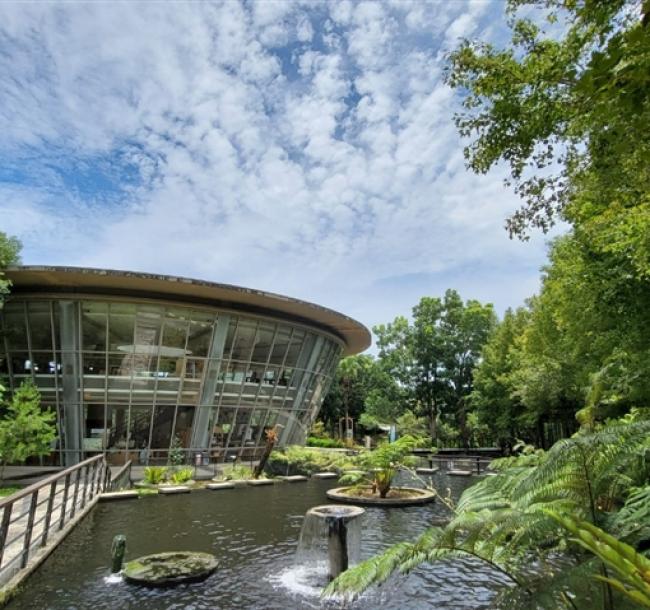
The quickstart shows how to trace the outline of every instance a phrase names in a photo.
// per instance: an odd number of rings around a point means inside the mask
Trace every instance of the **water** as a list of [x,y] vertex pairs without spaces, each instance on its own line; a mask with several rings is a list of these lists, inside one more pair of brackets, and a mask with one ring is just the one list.
[[[326,503],[325,489],[336,486],[336,482],[311,480],[306,483],[285,484],[220,491],[204,491],[175,496],[144,497],[138,500],[99,504],[25,583],[24,591],[6,607],[11,610],[115,610],[208,610],[237,608],[274,610],[343,607],[353,610],[389,609],[414,610],[429,607],[441,610],[488,609],[503,581],[498,574],[471,559],[454,559],[423,567],[406,576],[400,576],[351,603],[323,602],[319,596],[319,589],[310,585],[309,572],[316,566],[296,561],[296,551],[305,513],[309,508]],[[203,582],[166,589],[144,589],[110,577],[110,550],[113,537],[120,532],[127,537],[126,559],[164,551],[187,550],[210,552],[218,557],[220,566],[216,573]],[[361,558],[365,558],[398,541],[415,538],[435,519],[447,514],[440,503],[418,507],[382,509],[367,506],[362,525]],[[433,479],[441,492],[449,486],[455,496],[471,481],[439,475]]]

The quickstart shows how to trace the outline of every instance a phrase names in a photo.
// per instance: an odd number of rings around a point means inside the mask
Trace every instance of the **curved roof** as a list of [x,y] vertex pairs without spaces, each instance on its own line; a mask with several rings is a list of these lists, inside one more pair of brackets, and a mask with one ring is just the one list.
[[356,354],[366,349],[371,343],[370,333],[364,325],[336,311],[311,303],[280,295],[259,290],[181,277],[113,270],[73,267],[17,266],[6,269],[6,275],[13,283],[12,293],[66,293],[116,295],[159,299],[233,309],[283,318],[314,326],[338,336],[345,344],[344,355]]

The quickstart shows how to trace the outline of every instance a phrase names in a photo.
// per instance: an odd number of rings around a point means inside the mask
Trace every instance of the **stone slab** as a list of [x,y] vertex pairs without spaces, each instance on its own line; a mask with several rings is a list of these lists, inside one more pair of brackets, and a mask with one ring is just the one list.
[[427,468],[424,467],[420,468],[416,468],[415,472],[418,474],[426,474],[424,475],[434,474],[438,472],[440,470],[436,467],[432,468]]
[[137,490],[124,490],[126,491],[108,492],[102,493],[99,497],[100,502],[120,500],[135,499],[139,497]]
[[277,477],[287,482],[293,483],[296,482],[304,482],[308,480],[308,477],[301,475],[288,475],[290,476],[285,476]]
[[473,474],[472,471],[468,470],[449,470],[447,474],[451,476],[470,476]]
[[335,472],[329,472],[325,471],[323,472],[319,472],[312,474],[312,478],[321,479],[332,479],[339,478],[339,474]]
[[248,485],[254,486],[271,485],[275,482],[271,479],[252,479],[248,481]]
[[191,491],[190,487],[184,486],[161,486],[158,493],[168,495],[175,494],[188,493]]
[[230,482],[222,482],[218,483],[210,483],[206,485],[206,488],[210,490],[216,490],[231,489],[235,488],[235,485]]

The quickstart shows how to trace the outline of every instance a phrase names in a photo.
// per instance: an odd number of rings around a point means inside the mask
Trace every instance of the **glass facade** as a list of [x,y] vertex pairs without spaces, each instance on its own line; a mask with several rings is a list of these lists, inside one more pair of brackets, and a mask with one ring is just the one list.
[[195,461],[198,453],[203,462],[256,458],[264,448],[264,431],[279,424],[280,444],[302,443],[317,414],[344,346],[338,338],[310,326],[232,311],[103,298],[81,299],[74,297],[42,298],[13,296],[1,311],[0,374],[14,390],[24,379],[32,379],[42,393],[43,406],[57,411],[60,436],[52,455],[53,464],[69,465],[102,451],[110,463],[119,464],[129,459],[141,464],[167,463],[170,450],[183,453],[186,461]]

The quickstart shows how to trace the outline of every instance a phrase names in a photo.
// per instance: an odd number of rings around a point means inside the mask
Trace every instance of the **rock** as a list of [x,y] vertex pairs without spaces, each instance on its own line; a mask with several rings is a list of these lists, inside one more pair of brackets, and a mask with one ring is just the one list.
[[162,486],[158,489],[160,494],[173,494],[188,493],[191,491],[190,487],[184,486]]
[[137,499],[139,496],[138,491],[134,490],[128,490],[124,491],[112,492],[106,492],[101,494],[98,500],[102,502],[107,501],[121,500],[130,499]]
[[436,467],[432,468],[428,468],[423,467],[419,468],[416,468],[415,472],[418,474],[424,474],[426,475],[433,474],[437,473],[439,469]]
[[217,482],[213,483],[208,483],[206,486],[207,489],[212,490],[216,490],[231,489],[236,488],[234,484],[230,482]]
[[286,476],[278,477],[278,478],[287,482],[293,483],[296,482],[303,482],[308,480],[308,476],[298,475],[289,475],[291,476]]
[[472,475],[472,471],[468,470],[449,470],[447,474],[450,476],[470,476]]
[[313,478],[320,479],[334,479],[339,477],[339,474],[335,472],[331,472],[326,471],[322,472],[317,472],[312,475]]
[[248,485],[254,486],[271,485],[275,482],[274,481],[270,479],[252,479],[247,481]]
[[200,581],[206,578],[218,568],[218,562],[215,556],[207,553],[180,551],[154,554],[138,558],[125,564],[123,571],[124,578],[129,582],[151,587],[162,587],[171,586],[183,583]]

